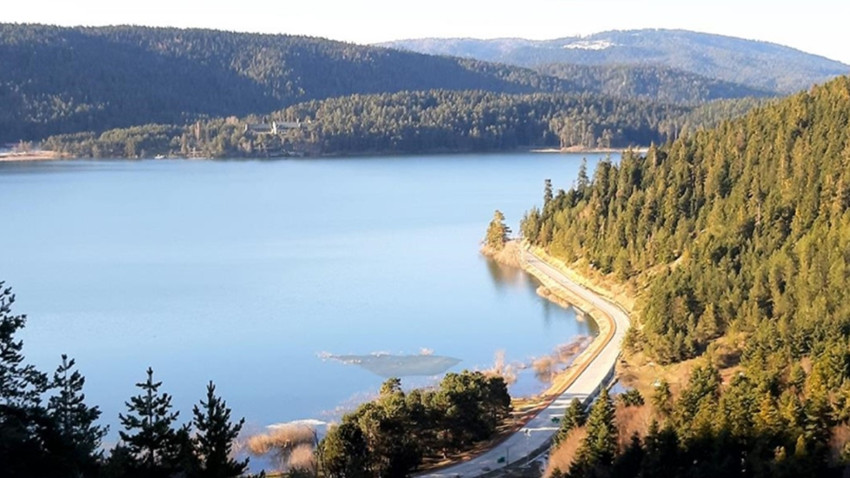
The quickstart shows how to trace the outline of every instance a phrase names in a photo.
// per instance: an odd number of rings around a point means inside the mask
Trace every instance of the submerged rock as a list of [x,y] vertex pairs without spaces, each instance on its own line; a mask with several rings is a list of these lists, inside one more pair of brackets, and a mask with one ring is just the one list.
[[384,378],[412,376],[431,376],[441,374],[462,361],[460,359],[443,356],[426,354],[412,355],[396,355],[380,353],[382,354],[354,355],[341,355],[325,354],[322,358],[335,360],[347,364],[357,365]]

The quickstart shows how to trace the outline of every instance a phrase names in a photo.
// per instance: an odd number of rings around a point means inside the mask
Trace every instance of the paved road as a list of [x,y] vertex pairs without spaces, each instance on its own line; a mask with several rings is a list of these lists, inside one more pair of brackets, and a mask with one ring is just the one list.
[[548,276],[586,301],[613,320],[613,334],[610,340],[566,390],[546,408],[544,409],[521,430],[513,434],[496,447],[468,461],[424,474],[419,476],[429,478],[452,477],[475,477],[503,467],[510,463],[527,460],[529,453],[545,445],[557,431],[559,425],[551,420],[562,417],[566,408],[574,398],[584,399],[595,392],[610,376],[620,352],[622,340],[629,325],[628,315],[618,306],[573,281],[529,252],[523,252],[526,263],[540,273]]

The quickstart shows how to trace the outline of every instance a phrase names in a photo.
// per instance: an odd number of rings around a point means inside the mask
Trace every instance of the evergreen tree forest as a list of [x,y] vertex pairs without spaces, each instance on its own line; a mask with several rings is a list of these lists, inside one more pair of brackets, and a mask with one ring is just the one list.
[[661,102],[692,104],[723,98],[761,97],[772,93],[732,83],[664,69],[622,67],[611,70],[569,65],[547,73],[520,67],[299,36],[257,34],[195,29],[155,28],[137,26],[63,27],[44,25],[0,24],[0,143],[42,139],[53,135],[89,132],[99,135],[107,130],[152,124],[184,125],[217,117],[266,115],[301,102],[338,97],[440,89],[457,91],[472,90],[513,94],[547,93],[584,94],[639,98]]
[[543,74],[557,77],[575,84],[577,90],[623,98],[638,98],[672,104],[698,104],[714,100],[749,97],[758,98],[775,96],[774,92],[703,76],[679,69],[652,65],[628,65],[624,64],[592,65],[564,63],[552,63],[537,66],[533,69]]
[[[587,438],[569,469],[558,470],[565,476],[840,476],[850,461],[850,306],[847,301],[850,279],[850,78],[845,77],[758,109],[737,120],[723,122],[713,130],[698,131],[650,149],[646,155],[626,153],[618,164],[602,161],[591,178],[583,173],[569,190],[546,193],[543,208],[528,211],[521,224],[522,237],[559,258],[633,284],[638,292],[637,313],[625,345],[630,353],[641,353],[661,365],[691,360],[697,363],[683,389],[673,394],[667,382],[658,382],[648,404],[632,396],[630,405],[651,409],[654,421],[647,433],[621,437],[613,455],[602,438],[611,427],[591,429],[593,410],[588,419]],[[621,418],[605,411],[605,419],[615,422]],[[722,357],[714,343],[717,339],[724,343]]]
[[372,94],[407,90],[450,89],[518,93],[570,91],[564,81],[523,68],[414,53],[301,36],[242,33],[196,29],[158,28],[136,26],[84,27],[62,27],[43,25],[0,24],[0,142],[39,139],[56,134],[108,130],[152,123],[183,124],[210,117],[268,113],[304,101],[356,94]]
[[[684,131],[698,129],[741,114],[761,103],[754,99],[726,100],[693,107],[666,105],[639,100],[616,99],[590,95],[544,94],[503,94],[474,91],[429,90],[369,95],[357,95],[306,102],[263,116],[231,117],[196,122],[186,126],[148,125],[107,131],[103,133],[78,133],[51,137],[42,142],[42,147],[76,157],[107,158],[134,158],[161,155],[179,157],[266,157],[298,155],[395,154],[504,151],[527,147],[550,148],[621,148],[667,142]],[[247,124],[288,124],[276,134],[246,131]]]

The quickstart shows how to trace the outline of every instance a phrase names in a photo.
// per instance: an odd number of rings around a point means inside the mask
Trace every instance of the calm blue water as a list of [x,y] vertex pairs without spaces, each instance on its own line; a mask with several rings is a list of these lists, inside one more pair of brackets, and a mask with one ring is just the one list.
[[[318,354],[418,353],[423,347],[463,361],[452,370],[490,367],[497,350],[504,350],[509,362],[543,355],[577,335],[593,333],[588,324],[577,321],[571,311],[551,305],[534,294],[535,284],[523,273],[499,268],[478,254],[479,242],[496,207],[502,210],[515,230],[524,209],[541,202],[543,179],[552,178],[556,188],[571,186],[583,156],[521,153],[515,154],[272,161],[136,161],[0,163],[0,194],[4,231],[0,236],[0,277],[17,292],[16,310],[29,316],[23,336],[27,360],[51,372],[64,352],[75,358],[85,376],[88,401],[101,407],[104,421],[117,431],[117,416],[150,365],[186,421],[192,405],[204,396],[206,381],[213,380],[237,417],[245,416],[251,428],[308,417],[327,419],[336,408],[350,406],[377,390],[383,378],[355,366],[320,359]],[[542,386],[525,377],[513,391],[528,394]],[[421,378],[403,382],[426,385],[430,380]],[[591,167],[601,156],[586,155]]]

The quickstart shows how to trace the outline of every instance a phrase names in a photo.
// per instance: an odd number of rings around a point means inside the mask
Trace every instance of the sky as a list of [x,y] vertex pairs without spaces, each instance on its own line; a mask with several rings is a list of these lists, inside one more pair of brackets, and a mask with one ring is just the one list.
[[721,34],[782,44],[850,64],[850,0],[719,0],[707,1],[685,0],[406,0],[208,0],[204,1],[166,0],[105,1],[101,0],[24,0],[7,2],[0,10],[0,22],[95,26],[121,24],[209,28],[235,31],[308,35],[359,43],[369,43],[419,37],[521,38],[546,39],[589,34],[612,29],[675,28]]

